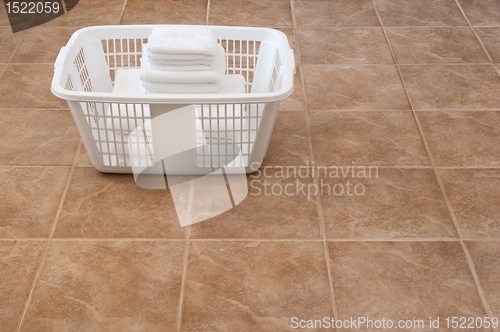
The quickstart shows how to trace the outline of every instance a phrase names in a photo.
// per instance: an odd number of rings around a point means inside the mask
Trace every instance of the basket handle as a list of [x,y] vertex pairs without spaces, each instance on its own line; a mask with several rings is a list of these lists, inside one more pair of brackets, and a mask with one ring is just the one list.
[[63,46],[60,50],[55,62],[54,67],[54,71],[56,71],[56,67],[62,68],[68,51],[68,48],[65,46]]
[[287,50],[287,62],[289,67],[293,67],[293,73],[294,75],[296,74],[296,70],[294,54],[293,48],[292,50],[291,48]]

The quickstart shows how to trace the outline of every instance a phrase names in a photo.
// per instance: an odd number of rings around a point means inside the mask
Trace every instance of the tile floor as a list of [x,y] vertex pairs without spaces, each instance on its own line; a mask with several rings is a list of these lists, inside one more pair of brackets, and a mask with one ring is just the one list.
[[[441,330],[447,330],[443,321],[448,316],[471,317],[500,316],[500,17],[499,0],[178,0],[146,2],[139,0],[82,0],[70,13],[43,25],[12,35],[4,9],[0,13],[0,331],[291,331],[291,317],[306,319],[369,317],[373,319],[426,319],[441,316]],[[328,194],[283,196],[265,195],[262,183],[252,186],[245,201],[227,213],[190,227],[180,229],[169,192],[138,188],[130,175],[101,174],[92,167],[66,104],[50,93],[52,66],[59,50],[75,30],[90,25],[154,23],[265,26],[283,30],[294,47],[297,65],[294,94],[281,103],[265,166],[378,166],[378,176],[367,179],[349,172],[334,181],[364,186],[364,195]],[[294,184],[297,178],[276,175],[277,168],[248,180],[267,180],[271,186]],[[332,177],[307,177],[301,182],[320,185]]]

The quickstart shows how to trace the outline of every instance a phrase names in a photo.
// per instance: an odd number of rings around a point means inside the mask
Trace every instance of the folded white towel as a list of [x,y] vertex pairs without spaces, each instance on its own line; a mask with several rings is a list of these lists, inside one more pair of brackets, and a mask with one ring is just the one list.
[[214,60],[215,59],[207,60],[164,60],[152,59],[149,55],[147,61],[160,65],[176,65],[183,66],[196,65],[200,65],[213,66]]
[[214,67],[210,65],[201,65],[197,64],[185,65],[171,65],[159,64],[151,63],[151,69],[161,71],[174,71],[178,72],[193,71],[210,71],[214,70]]
[[164,26],[153,28],[148,41],[150,45],[150,51],[153,53],[162,53],[174,55],[202,55],[212,57],[216,55],[216,50],[217,40],[212,30],[203,26]]
[[193,54],[161,54],[153,52],[150,47],[149,59],[155,61],[192,61],[208,63],[212,62],[214,60],[214,56],[210,56]]
[[217,53],[214,64],[214,69],[210,71],[167,71],[153,70],[147,58],[141,58],[141,78],[143,82],[148,83],[217,83],[221,83],[224,77],[225,65],[225,55],[223,47],[219,45],[217,47]]
[[143,44],[142,53],[143,58],[144,56],[145,62],[148,58],[152,70],[156,70],[165,71],[203,71],[214,70],[214,60],[209,61],[205,64],[201,64],[196,61],[180,61],[180,63],[172,63],[168,61],[155,61],[157,60],[152,61],[149,57],[149,49],[148,44]]

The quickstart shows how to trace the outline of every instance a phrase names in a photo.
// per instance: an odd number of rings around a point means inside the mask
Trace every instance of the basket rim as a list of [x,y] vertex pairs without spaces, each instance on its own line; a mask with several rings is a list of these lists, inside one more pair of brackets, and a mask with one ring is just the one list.
[[[294,74],[296,73],[294,55],[293,51],[290,47],[286,35],[282,32],[276,29],[261,27],[210,26],[204,25],[199,25],[217,30],[256,31],[263,31],[279,35],[281,41],[285,50],[285,79],[280,89],[274,92],[256,93],[228,94],[146,94],[139,93],[129,94],[106,92],[96,92],[74,91],[65,89],[61,84],[62,73],[64,68],[64,62],[70,48],[74,47],[83,34],[92,33],[99,30],[141,28],[151,28],[165,25],[159,24],[148,24],[146,25],[114,25],[86,27],[78,30],[71,37],[66,46],[62,47],[58,55],[54,65],[54,73],[51,85],[51,92],[58,97],[70,101],[90,102],[123,103],[166,104],[223,103],[253,103],[278,101],[287,97],[292,94]],[[169,25],[172,26],[183,26],[181,25]]]

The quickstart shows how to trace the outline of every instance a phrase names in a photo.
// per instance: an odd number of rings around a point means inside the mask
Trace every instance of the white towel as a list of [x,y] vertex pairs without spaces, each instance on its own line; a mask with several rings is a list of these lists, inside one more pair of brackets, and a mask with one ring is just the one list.
[[[149,57],[149,49],[148,44],[143,44],[142,51],[142,55],[145,61],[149,60],[150,65],[152,70],[169,71],[205,71],[214,70],[215,66],[213,60],[201,63],[197,61],[172,61],[174,62],[151,60]],[[141,58],[141,62],[143,61]]]
[[162,53],[172,55],[202,55],[210,57],[214,57],[216,54],[216,50],[217,40],[212,30],[203,26],[162,26],[162,27],[154,27],[148,41],[150,45],[150,51],[153,53]]
[[164,54],[154,53],[150,48],[150,51],[149,58],[154,61],[161,61],[165,62],[172,61],[194,61],[207,64],[214,60],[214,56],[209,56],[193,54]]
[[217,53],[214,64],[214,70],[210,71],[167,71],[153,70],[149,62],[145,56],[141,60],[141,78],[144,83],[213,83],[218,84],[223,81],[225,68],[225,55],[223,47],[219,45],[217,47]]

